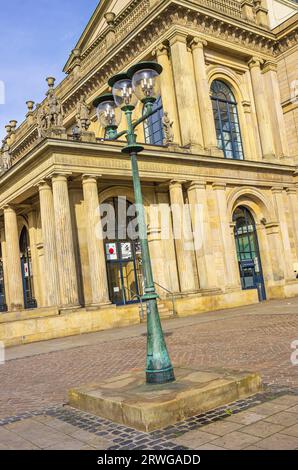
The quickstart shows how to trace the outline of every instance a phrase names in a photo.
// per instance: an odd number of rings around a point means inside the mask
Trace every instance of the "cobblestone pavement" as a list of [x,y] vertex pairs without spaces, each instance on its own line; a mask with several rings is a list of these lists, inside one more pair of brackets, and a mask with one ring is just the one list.
[[[143,448],[181,448],[185,447],[244,448],[248,447],[269,448],[281,446],[294,449],[298,447],[298,416],[297,412],[298,368],[291,363],[291,343],[298,338],[298,298],[288,300],[267,302],[258,305],[204,314],[189,318],[171,320],[164,322],[168,346],[174,364],[208,368],[219,367],[257,371],[261,373],[268,392],[257,397],[197,417],[156,433],[146,434],[131,430],[63,406],[67,401],[67,390],[72,387],[98,381],[144,365],[146,345],[145,326],[139,326],[12,348],[7,351],[8,361],[0,367],[0,448]],[[263,409],[250,410],[250,417],[245,418],[244,407],[261,406],[260,402],[270,399],[269,405],[273,406],[272,397],[277,401],[272,413]],[[211,422],[219,420],[219,430],[215,426],[207,428]],[[244,415],[243,422],[236,417]],[[234,414],[229,416],[231,406]]]

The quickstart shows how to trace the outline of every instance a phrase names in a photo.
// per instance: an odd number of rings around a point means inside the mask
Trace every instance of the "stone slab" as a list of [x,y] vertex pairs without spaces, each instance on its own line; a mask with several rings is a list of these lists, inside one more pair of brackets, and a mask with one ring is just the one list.
[[176,381],[172,383],[163,385],[149,385],[145,383],[145,375],[143,371],[133,371],[123,375],[103,381],[99,384],[94,384],[70,390],[69,395],[69,404],[74,407],[121,424],[147,432],[163,428],[183,420],[187,418],[257,393],[261,388],[261,378],[257,373],[228,371],[220,369],[200,370],[180,367],[175,369]]

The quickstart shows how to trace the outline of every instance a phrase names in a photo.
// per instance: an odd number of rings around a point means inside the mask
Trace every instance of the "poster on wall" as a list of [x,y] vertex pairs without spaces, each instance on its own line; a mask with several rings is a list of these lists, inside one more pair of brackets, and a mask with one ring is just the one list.
[[108,261],[118,260],[117,252],[117,248],[116,243],[107,243],[106,246],[106,256]]
[[127,242],[123,243],[121,243],[121,255],[122,259],[131,259],[132,257],[132,247],[131,243]]

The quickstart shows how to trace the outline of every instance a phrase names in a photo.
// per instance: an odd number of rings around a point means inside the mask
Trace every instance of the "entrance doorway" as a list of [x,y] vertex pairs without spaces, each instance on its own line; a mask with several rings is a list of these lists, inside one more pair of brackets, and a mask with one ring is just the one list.
[[257,289],[260,302],[261,301],[266,300],[266,293],[259,247],[257,233],[254,219],[251,213],[246,207],[240,206],[234,211],[233,221],[236,223],[235,228],[235,237],[242,289]]
[[[114,216],[114,222],[110,221],[113,228],[113,235],[103,227],[104,231],[108,233],[105,242],[105,250],[109,289],[109,294],[111,302],[117,305],[122,305],[140,302],[140,298],[143,294],[143,279],[142,268],[141,247],[138,239],[132,239],[129,233],[128,226],[136,218],[134,205],[128,201],[123,197],[110,199],[104,203],[109,204],[113,210],[109,211],[111,217]],[[134,233],[138,232],[136,226]]]
[[4,272],[3,267],[3,262],[1,244],[0,246],[0,312],[6,312],[7,310],[6,300],[5,293]]
[[20,237],[21,266],[24,298],[24,303],[25,309],[32,309],[37,307],[37,303],[35,299],[34,292],[33,275],[32,271],[31,252],[29,242],[29,237],[27,228],[23,227]]

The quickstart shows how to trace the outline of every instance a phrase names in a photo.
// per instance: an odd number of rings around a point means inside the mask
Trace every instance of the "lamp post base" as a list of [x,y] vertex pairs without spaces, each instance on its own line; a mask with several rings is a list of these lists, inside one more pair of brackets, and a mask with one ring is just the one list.
[[175,381],[175,377],[173,367],[169,367],[171,368],[160,370],[146,370],[146,380],[147,384],[163,384],[173,382]]

